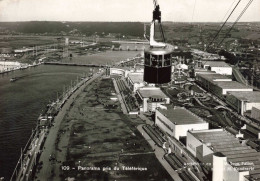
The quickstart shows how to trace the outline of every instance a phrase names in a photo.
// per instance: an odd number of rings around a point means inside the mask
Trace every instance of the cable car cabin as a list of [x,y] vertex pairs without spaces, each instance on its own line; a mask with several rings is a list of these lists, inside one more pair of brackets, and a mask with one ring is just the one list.
[[161,84],[167,83],[171,81],[171,58],[172,50],[167,49],[163,48],[151,48],[149,49],[144,51],[145,62],[144,65],[144,81],[148,83]]

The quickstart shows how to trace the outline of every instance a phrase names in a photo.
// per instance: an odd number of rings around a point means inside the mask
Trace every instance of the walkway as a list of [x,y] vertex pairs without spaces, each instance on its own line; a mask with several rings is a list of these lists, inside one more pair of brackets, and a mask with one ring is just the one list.
[[156,157],[162,165],[170,175],[174,181],[182,181],[182,180],[179,176],[177,172],[175,171],[174,170],[164,158],[165,153],[164,149],[155,145],[155,143],[144,130],[142,127],[143,125],[144,124],[137,126],[138,131],[139,131],[150,145],[154,151]]
[[[60,152],[58,153],[58,157],[56,157],[56,153],[57,151],[55,148],[55,143],[57,139],[58,132],[60,128],[61,123],[70,106],[74,101],[75,98],[83,91],[85,87],[95,80],[97,78],[101,76],[103,74],[95,74],[91,79],[84,84],[71,96],[70,97],[61,109],[56,117],[55,116],[54,122],[54,126],[50,128],[50,130],[44,145],[44,149],[39,161],[43,163],[43,167],[40,169],[39,173],[36,173],[37,180],[60,180],[59,174],[60,172],[60,167],[65,159],[66,154],[64,152]],[[52,158],[58,162],[59,164],[52,165],[51,161],[48,159]]]
[[125,104],[123,99],[121,95],[117,84],[115,79],[113,79],[113,83],[116,91],[117,93],[118,98],[121,104],[121,107],[124,114],[128,114],[128,112]]

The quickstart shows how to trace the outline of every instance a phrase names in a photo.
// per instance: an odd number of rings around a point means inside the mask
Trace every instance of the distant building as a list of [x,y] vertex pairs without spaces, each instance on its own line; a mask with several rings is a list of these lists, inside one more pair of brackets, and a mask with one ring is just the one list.
[[155,112],[155,109],[161,105],[164,104],[169,104],[170,102],[170,98],[163,93],[160,88],[156,87],[141,87],[143,88],[139,88],[136,92],[138,101],[141,103],[140,110],[142,112]]
[[247,146],[240,140],[231,134],[226,131],[222,129],[212,129],[214,130],[209,130],[189,131],[187,134],[187,149],[205,165],[208,165],[208,169],[212,169],[213,172],[212,181],[242,181],[255,180],[259,177],[260,171],[260,153],[253,149]]
[[24,65],[25,65],[27,64],[22,64],[18,62],[8,61],[0,61],[0,71],[11,70],[15,68],[19,68]]
[[127,75],[129,72],[129,68],[119,67],[121,68],[110,68],[108,72],[111,74],[109,75],[120,75],[124,77],[127,77]]
[[202,61],[203,68],[206,69],[210,70],[211,71],[215,71],[217,73],[224,75],[232,75],[232,67],[228,65],[228,64],[222,61],[204,61],[203,63]]
[[17,49],[13,51],[16,53],[23,53],[30,52],[34,50],[33,48],[23,48],[21,49]]
[[144,74],[140,72],[141,73],[129,73],[127,76],[127,82],[131,90],[135,93],[137,90],[137,89],[145,86],[145,84],[143,80],[143,78]]
[[236,111],[242,115],[244,115],[244,112],[249,111],[251,111],[253,107],[260,109],[260,92],[256,91],[244,92],[237,92],[229,91],[227,94],[226,98],[226,102],[235,109],[238,110]]
[[180,137],[184,137],[187,136],[187,131],[190,130],[198,130],[207,129],[209,128],[209,124],[199,117],[193,113],[182,107],[178,107],[174,106],[174,107],[170,106],[166,106],[166,110],[165,108],[159,108],[156,110],[155,119],[155,124],[161,129],[165,132],[177,139],[178,139],[179,141]]

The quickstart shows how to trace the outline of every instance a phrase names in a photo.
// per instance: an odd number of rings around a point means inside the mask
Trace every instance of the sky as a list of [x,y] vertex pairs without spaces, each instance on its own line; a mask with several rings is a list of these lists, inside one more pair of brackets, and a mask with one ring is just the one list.
[[[154,8],[153,4],[153,0],[0,0],[0,22],[15,21],[120,21],[118,22],[127,21],[132,21],[147,22],[152,20],[152,12]],[[224,20],[225,15],[228,16],[227,12],[232,10],[232,9],[239,0],[158,0],[162,13],[162,21],[185,22],[220,22]],[[256,21],[260,21],[260,0],[254,0],[240,20],[245,22]],[[230,19],[230,21],[235,21],[235,20],[246,5],[249,0],[241,0],[241,2]]]

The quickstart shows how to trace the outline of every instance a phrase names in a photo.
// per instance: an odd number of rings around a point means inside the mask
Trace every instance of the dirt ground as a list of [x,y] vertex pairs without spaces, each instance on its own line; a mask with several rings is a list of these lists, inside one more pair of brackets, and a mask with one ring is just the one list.
[[[115,92],[112,79],[102,79],[94,82],[89,86],[76,98],[74,103],[70,108],[62,123],[60,133],[65,135],[60,138],[69,136],[68,146],[62,147],[67,149],[66,160],[61,168],[62,170],[61,178],[65,179],[69,177],[78,180],[138,180],[171,180],[170,176],[164,169],[156,158],[153,151],[147,142],[137,130],[136,126],[143,123],[139,118],[126,116],[122,112],[119,102],[110,100],[110,97],[115,97]],[[62,145],[60,142],[58,145]]]

